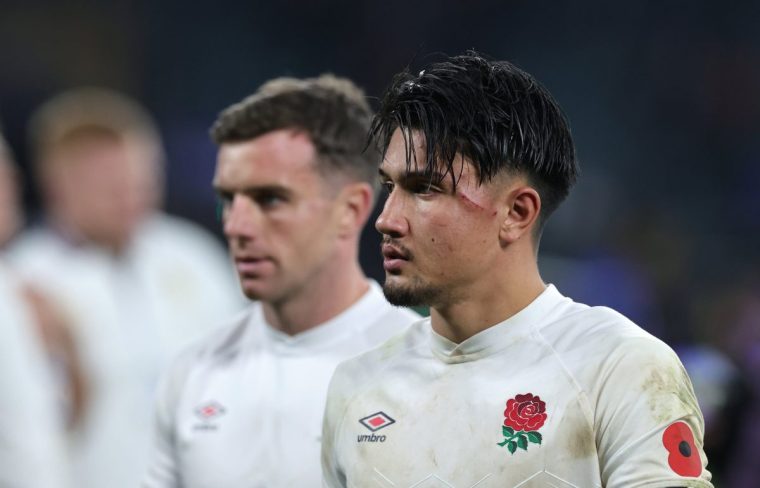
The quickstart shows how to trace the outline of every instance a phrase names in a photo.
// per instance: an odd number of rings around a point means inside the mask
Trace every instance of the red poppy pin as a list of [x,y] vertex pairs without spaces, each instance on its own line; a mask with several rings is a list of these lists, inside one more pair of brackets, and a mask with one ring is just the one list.
[[684,421],[679,421],[672,424],[665,429],[662,439],[663,444],[669,454],[668,459],[668,463],[672,470],[681,476],[690,477],[696,477],[700,475],[702,471],[702,464],[699,453],[695,445],[693,432],[689,426]]
[[504,413],[505,418],[502,429],[504,440],[497,445],[506,447],[513,455],[518,448],[527,450],[529,443],[542,444],[542,436],[538,431],[544,424],[547,418],[545,403],[539,397],[530,393],[516,395],[513,399],[508,399]]

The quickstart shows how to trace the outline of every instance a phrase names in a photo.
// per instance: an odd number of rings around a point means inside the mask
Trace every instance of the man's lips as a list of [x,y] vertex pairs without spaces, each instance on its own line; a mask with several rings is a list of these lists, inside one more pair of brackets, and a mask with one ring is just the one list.
[[383,266],[386,272],[399,272],[403,265],[410,260],[411,254],[406,250],[388,243],[384,243],[381,248],[381,251],[384,259]]
[[273,261],[267,257],[240,256],[234,258],[234,261],[236,269],[241,276],[256,275],[260,274],[273,265]]
[[410,254],[406,249],[394,245],[389,243],[383,243],[381,249],[382,254],[384,258],[389,259],[395,259],[410,260]]

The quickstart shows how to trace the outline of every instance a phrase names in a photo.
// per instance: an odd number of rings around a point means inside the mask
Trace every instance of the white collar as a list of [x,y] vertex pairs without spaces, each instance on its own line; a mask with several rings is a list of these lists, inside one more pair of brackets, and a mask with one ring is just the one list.
[[428,318],[428,328],[430,335],[430,344],[433,354],[442,361],[448,363],[458,363],[470,361],[488,356],[506,347],[510,344],[530,334],[534,326],[540,323],[550,310],[562,301],[569,300],[561,294],[553,285],[549,285],[540,295],[524,308],[504,321],[491,326],[458,344],[453,342],[433,331]]
[[278,353],[292,354],[296,355],[306,353],[325,348],[356,330],[364,327],[372,322],[372,317],[382,313],[384,308],[389,306],[382,292],[381,286],[372,280],[368,280],[369,288],[361,298],[339,314],[328,320],[309,329],[294,335],[290,335],[278,330],[266,322],[262,308],[259,303],[254,309],[250,319],[251,323],[262,324],[263,339],[271,344]]

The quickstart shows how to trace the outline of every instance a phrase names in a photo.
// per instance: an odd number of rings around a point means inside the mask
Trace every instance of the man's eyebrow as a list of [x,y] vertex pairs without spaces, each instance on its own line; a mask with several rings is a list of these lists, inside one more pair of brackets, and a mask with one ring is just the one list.
[[[442,182],[446,174],[436,171],[431,172],[418,170],[413,170],[411,171],[405,171],[399,175],[399,181],[417,181],[421,180],[428,181],[432,183]],[[393,179],[380,167],[378,171],[380,178],[387,179]]]
[[428,181],[432,183],[436,183],[441,182],[444,178],[446,174],[436,171],[423,171],[415,170],[406,172],[403,176],[404,179],[412,181],[417,180],[423,180]]
[[241,193],[254,195],[259,194],[269,194],[273,193],[286,195],[291,193],[291,190],[286,187],[279,185],[268,185],[244,187],[226,187],[220,184],[214,183],[213,188],[216,193],[221,194]]

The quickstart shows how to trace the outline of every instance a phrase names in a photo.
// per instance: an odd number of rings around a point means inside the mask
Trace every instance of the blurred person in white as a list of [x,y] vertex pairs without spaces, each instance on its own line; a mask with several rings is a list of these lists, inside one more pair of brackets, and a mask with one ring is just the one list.
[[142,486],[148,488],[276,488],[321,486],[320,435],[328,382],[337,364],[384,341],[419,318],[415,313],[389,305],[379,286],[364,275],[358,260],[359,237],[374,204],[378,151],[364,150],[371,112],[363,94],[350,80],[325,75],[311,79],[279,78],[264,84],[255,94],[223,111],[211,130],[219,149],[214,185],[221,199],[224,229],[244,293],[257,302],[225,328],[192,347],[173,366],[162,385],[157,407],[156,443],[151,467]]
[[[63,420],[56,406],[52,377],[34,321],[34,314],[25,297],[23,286],[6,266],[0,253],[0,393],[0,488],[62,488],[67,487]],[[0,250],[20,226],[21,218],[15,170],[5,143],[0,134]]]
[[234,273],[221,245],[199,227],[159,212],[162,189],[162,151],[158,132],[148,114],[132,100],[104,89],[84,88],[61,94],[44,104],[32,118],[29,132],[35,168],[46,211],[45,224],[21,235],[8,252],[20,276],[47,295],[66,316],[79,352],[89,395],[81,419],[70,432],[70,458],[74,486],[85,488],[134,488],[147,466],[153,398],[160,372],[182,345],[235,313],[244,302],[234,284]]

